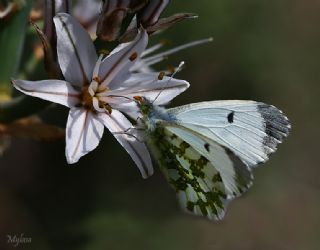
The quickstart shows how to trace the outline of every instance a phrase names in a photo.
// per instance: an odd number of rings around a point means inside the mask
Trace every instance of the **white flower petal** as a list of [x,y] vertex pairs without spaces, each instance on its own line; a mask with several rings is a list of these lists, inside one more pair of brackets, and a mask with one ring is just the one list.
[[97,55],[92,41],[89,35],[79,23],[71,16],[65,13],[59,13],[54,19],[56,29],[57,33],[57,48],[59,64],[63,74],[66,80],[73,84],[81,87],[84,83],[89,84],[91,80],[93,69],[97,60]]
[[118,102],[120,103],[115,103],[111,104],[112,108],[118,110],[123,113],[124,113],[128,116],[134,120],[138,120],[138,118],[142,116],[141,112],[140,111],[139,107],[138,107],[136,102],[131,102],[127,103],[123,102]]
[[[145,63],[149,66],[161,61],[166,58],[170,55],[189,48],[200,45],[208,43],[213,41],[213,38],[207,38],[205,39],[197,40],[181,45],[174,48],[160,53],[149,57],[145,57],[144,58],[145,54],[143,54],[144,59],[143,57],[144,63]],[[153,47],[149,48],[152,49],[152,48]]]
[[167,103],[175,97],[186,90],[189,86],[189,83],[186,81],[173,78],[169,77],[165,77],[161,80],[158,79],[158,74],[142,74],[138,73],[131,75],[135,77],[130,78],[121,85],[126,86],[130,86],[124,89],[113,90],[106,92],[97,94],[97,96],[105,97],[110,96],[124,96],[128,98],[132,98],[135,96],[141,96],[146,98],[152,102],[156,105],[162,105]]
[[158,75],[155,75],[157,74],[153,72],[150,72],[146,73],[131,73],[129,77],[123,81],[114,81],[109,85],[109,89],[113,90],[118,89],[123,89],[134,86],[135,85],[138,83],[143,82],[148,82],[152,81],[153,82],[157,79]]
[[101,89],[109,85],[113,81],[120,84],[129,76],[129,70],[133,65],[139,58],[146,47],[148,42],[148,33],[143,29],[141,29],[135,40],[131,42],[124,45],[120,45],[121,49],[117,48],[115,49],[117,52],[110,55],[104,59],[100,67],[99,76],[102,82]]
[[166,44],[164,43],[159,43],[155,45],[150,47],[143,52],[141,57],[145,57],[154,52],[158,50]]
[[103,59],[103,56],[105,55],[101,54],[96,62],[93,72],[92,79],[96,78],[97,76],[98,78],[100,66]]
[[74,87],[69,83],[64,81],[56,80],[29,81],[21,80],[12,80],[14,87],[25,94],[63,105],[68,107],[72,107],[80,103],[80,92],[74,89]]
[[82,108],[72,108],[69,113],[66,131],[66,157],[69,164],[73,164],[77,162],[80,158],[96,148],[98,145],[103,134],[104,126],[102,122],[98,119],[97,119],[96,115],[89,110]]
[[106,110],[102,108],[100,108],[99,104],[99,100],[95,97],[93,97],[92,101],[94,109],[99,112],[106,112]]
[[113,110],[111,115],[104,113],[99,113],[98,116],[102,120],[104,124],[115,137],[118,141],[126,150],[130,155],[134,161],[137,165],[143,177],[143,178],[147,178],[153,174],[153,170],[151,158],[148,150],[146,146],[143,142],[139,141],[137,137],[137,133],[135,129],[129,129],[133,127],[128,119],[120,112],[116,110]]
[[180,51],[183,50],[187,49],[191,47],[203,44],[214,41],[213,40],[213,38],[206,38],[208,39],[203,39],[194,41],[187,43],[166,51],[155,54],[157,55],[147,56],[161,48],[164,44],[160,43],[149,48],[144,51],[141,57],[130,69],[131,72],[150,73],[155,71],[149,66],[151,66],[165,59],[170,55]]

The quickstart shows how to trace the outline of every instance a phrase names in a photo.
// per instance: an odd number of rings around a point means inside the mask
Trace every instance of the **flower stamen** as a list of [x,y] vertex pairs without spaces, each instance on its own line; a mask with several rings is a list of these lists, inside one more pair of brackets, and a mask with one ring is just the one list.
[[82,91],[82,104],[85,108],[89,109],[93,109],[92,108],[93,97],[91,91],[92,93],[91,84],[89,88],[84,88]]
[[93,78],[93,82],[94,81],[99,84],[101,83],[101,80],[99,76],[94,76]]
[[158,76],[158,80],[163,80],[164,77],[166,73],[162,71],[163,72],[160,72]]
[[104,108],[111,116],[112,112],[112,107],[107,103],[104,104]]

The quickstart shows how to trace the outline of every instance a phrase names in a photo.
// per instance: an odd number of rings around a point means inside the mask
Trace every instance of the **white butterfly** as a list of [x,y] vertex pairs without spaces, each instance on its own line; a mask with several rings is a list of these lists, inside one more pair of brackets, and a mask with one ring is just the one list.
[[214,101],[191,104],[170,109],[166,109],[154,105],[145,98],[135,97],[142,114],[141,122],[146,132],[146,140],[168,181],[172,187],[176,190],[180,203],[184,210],[199,215],[205,216],[210,219],[219,220],[224,217],[227,204],[234,198],[239,196],[251,186],[253,180],[252,169],[259,164],[268,160],[268,156],[276,150],[278,144],[289,134],[290,124],[286,116],[279,110],[273,106],[253,101]]

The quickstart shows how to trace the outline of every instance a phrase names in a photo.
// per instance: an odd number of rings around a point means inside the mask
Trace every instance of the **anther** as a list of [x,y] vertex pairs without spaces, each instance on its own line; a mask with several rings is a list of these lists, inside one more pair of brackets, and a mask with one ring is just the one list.
[[136,52],[135,52],[130,56],[129,60],[131,61],[135,61],[138,57],[138,53]]
[[161,71],[163,72],[160,72],[158,76],[158,80],[163,80],[164,76],[165,76],[165,72]]
[[100,51],[99,49],[99,54],[101,54],[105,56],[109,55],[110,53],[110,51],[106,49],[101,49]]
[[101,83],[101,81],[99,77],[100,76],[94,76],[93,79],[95,82],[100,83]]
[[109,104],[105,103],[107,104],[104,104],[104,108],[111,116],[112,112],[112,108]]

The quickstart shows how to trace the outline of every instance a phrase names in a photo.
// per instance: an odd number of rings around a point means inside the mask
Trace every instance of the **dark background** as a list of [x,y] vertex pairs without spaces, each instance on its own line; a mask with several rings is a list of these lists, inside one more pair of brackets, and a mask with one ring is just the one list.
[[[75,165],[67,166],[64,154],[64,141],[52,143],[41,143],[25,140],[13,140],[12,145],[0,160],[0,249],[9,249],[6,235],[24,235],[32,238],[32,243],[20,245],[20,249],[154,249],[196,249],[203,250],[264,249],[295,250],[320,248],[320,177],[318,157],[319,149],[319,117],[320,43],[319,20],[320,1],[307,0],[204,0],[190,1],[172,1],[165,14],[180,12],[199,13],[199,19],[187,21],[152,39],[151,43],[164,38],[172,41],[170,47],[201,38],[214,37],[213,43],[190,49],[173,56],[156,68],[161,69],[168,65],[176,65],[183,59],[186,63],[186,69],[177,76],[190,82],[191,88],[175,100],[171,106],[200,101],[226,99],[252,99],[272,104],[284,111],[291,121],[293,128],[290,136],[265,165],[255,171],[255,183],[248,193],[231,203],[224,221],[212,222],[180,212],[174,192],[168,185],[157,168],[154,177],[143,180],[134,164],[122,148],[107,131],[99,147]],[[67,110],[61,106],[43,113],[46,120],[64,125],[67,117]]]

